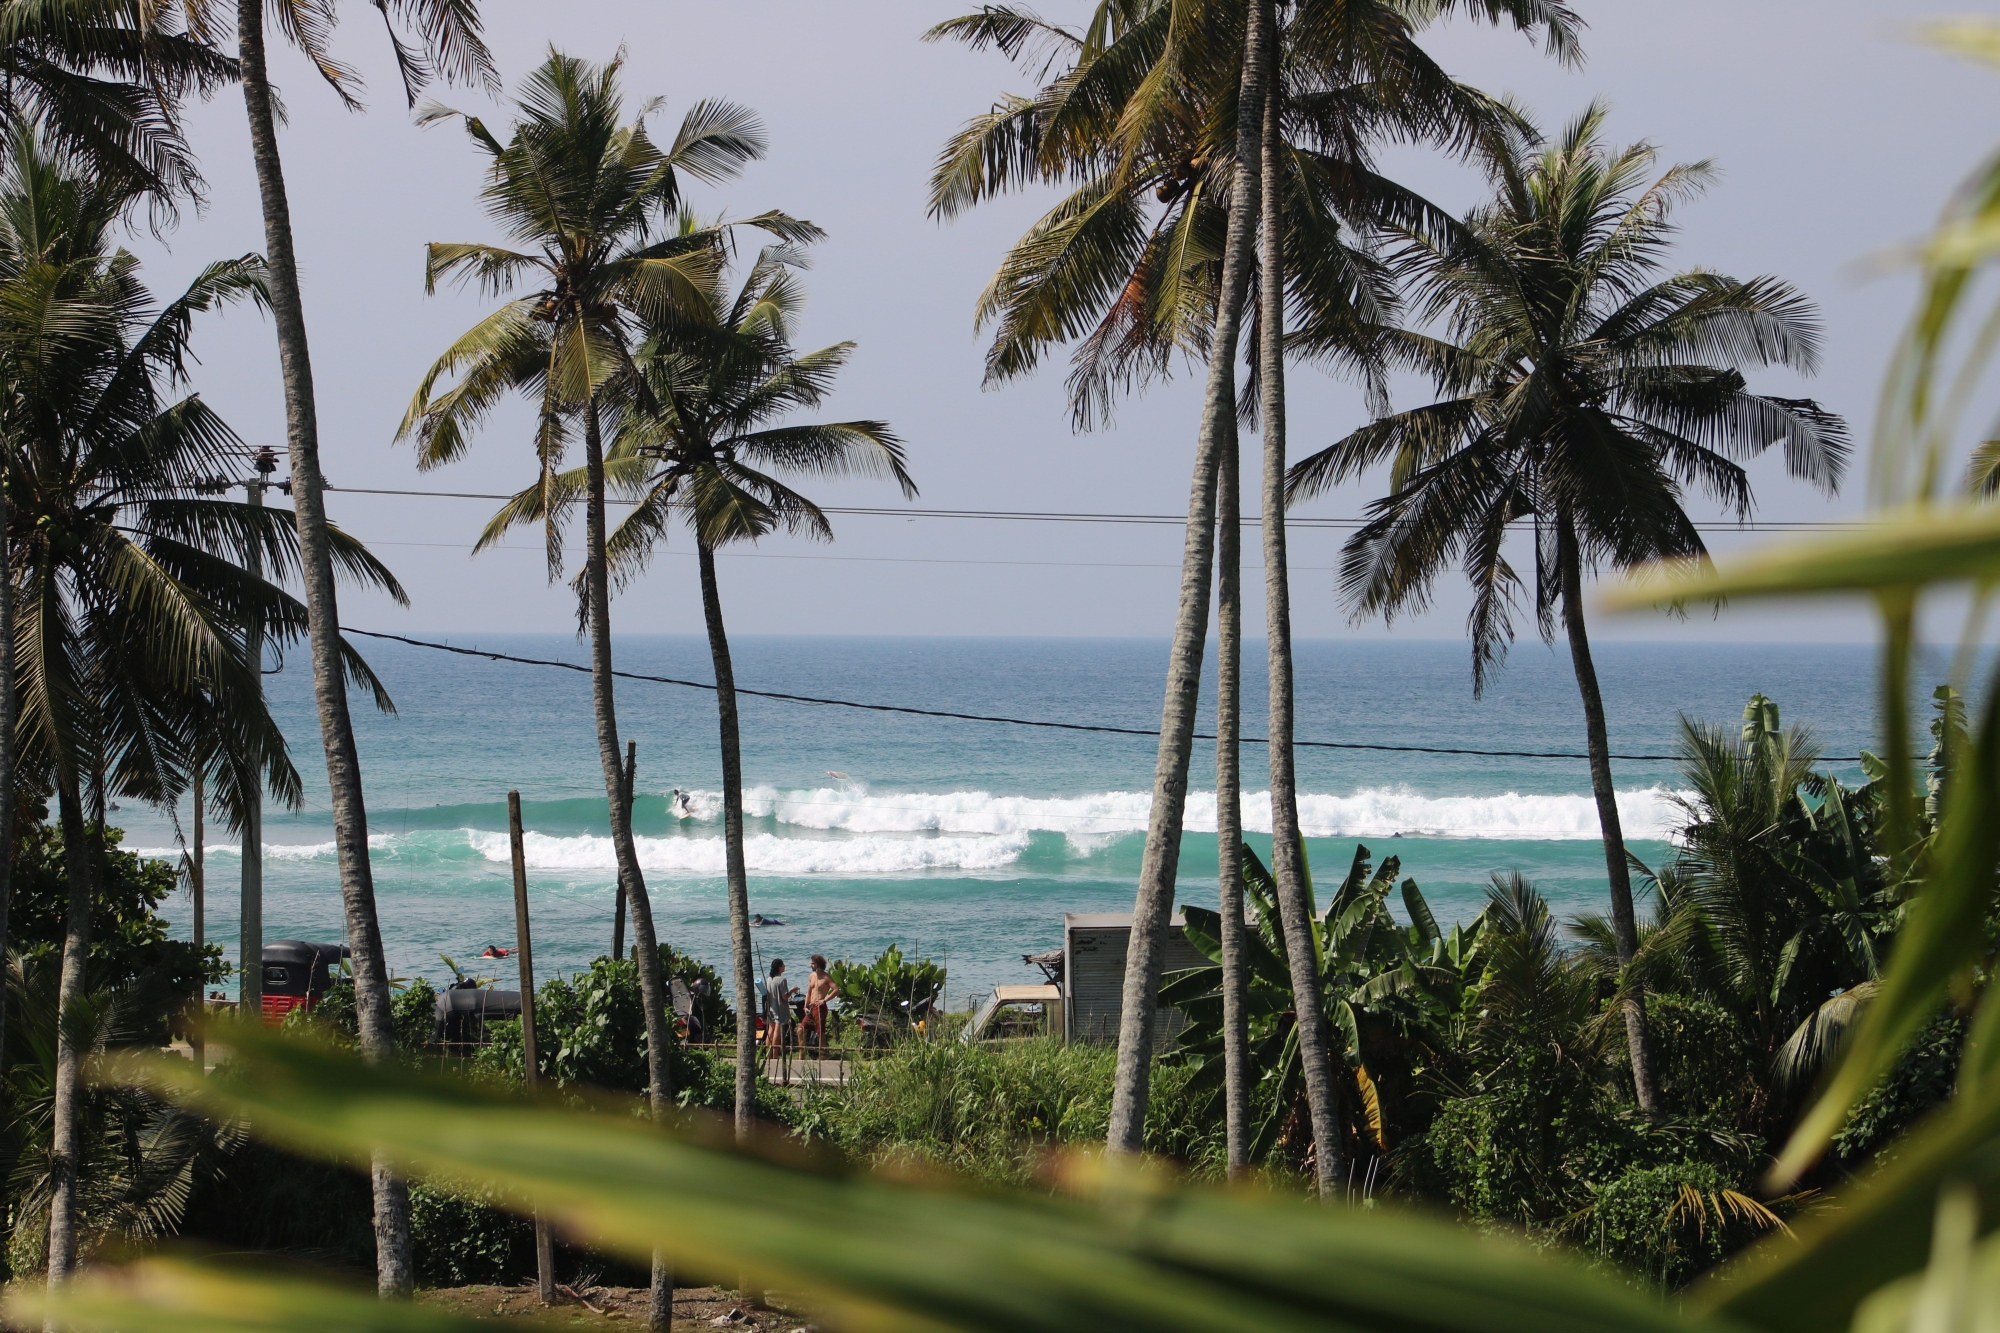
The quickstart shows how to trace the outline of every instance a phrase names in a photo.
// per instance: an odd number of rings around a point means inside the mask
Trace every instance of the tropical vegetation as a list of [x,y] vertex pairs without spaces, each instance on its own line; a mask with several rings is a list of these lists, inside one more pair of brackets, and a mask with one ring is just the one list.
[[[961,130],[935,164],[931,210],[946,218],[1005,192],[1054,186],[1061,197],[1006,254],[978,306],[997,383],[1073,343],[1070,413],[1084,427],[1183,361],[1204,369],[1179,597],[1116,1049],[1048,1039],[974,1041],[932,1007],[944,970],[899,951],[833,965],[850,1015],[840,1083],[773,1086],[756,1037],[737,693],[715,556],[727,544],[832,530],[798,479],[874,475],[916,495],[903,444],[881,419],[820,420],[852,345],[794,346],[811,224],[784,213],[697,215],[688,187],[727,182],[767,150],[757,117],[730,102],[696,102],[666,145],[624,104],[621,69],[552,50],[521,84],[504,131],[449,108],[486,161],[482,201],[505,241],[432,244],[426,283],[464,283],[501,302],[425,373],[400,427],[424,469],[458,460],[507,398],[530,404],[533,474],[484,534],[541,525],[553,580],[578,506],[587,546],[576,589],[618,886],[637,947],[540,986],[535,1023],[496,1024],[472,1056],[436,1041],[430,984],[388,975],[348,688],[388,696],[340,631],[335,574],[401,596],[390,571],[326,519],[314,387],[259,4],[237,4],[233,57],[211,0],[167,9],[53,0],[0,24],[0,771],[0,1086],[10,1320],[82,1329],[458,1327],[451,1315],[372,1302],[289,1273],[157,1254],[176,1235],[252,1252],[302,1248],[375,1268],[377,1293],[522,1276],[552,1218],[565,1264],[646,1277],[652,1326],[670,1326],[675,1276],[799,1292],[831,1325],[922,1329],[1650,1328],[1663,1333],[1948,1332],[1985,1325],[1996,1298],[1985,1193],[2000,1126],[2000,1001],[1990,984],[2000,923],[2000,681],[1973,675],[2000,534],[1996,446],[1959,447],[1996,343],[1974,305],[2000,240],[2000,159],[1958,192],[1918,259],[1922,299],[1883,388],[1867,528],[1714,562],[1686,508],[1691,493],[1750,517],[1749,459],[1778,448],[1786,473],[1831,493],[1847,470],[1846,424],[1814,402],[1753,391],[1749,372],[1815,370],[1823,332],[1803,292],[1670,263],[1674,211],[1710,174],[1605,143],[1600,103],[1545,141],[1524,110],[1450,79],[1422,48],[1429,25],[1458,16],[1513,28],[1573,62],[1582,21],[1556,0],[1398,6],[1365,0],[1102,0],[1076,31],[997,5],[931,30],[1012,57],[1037,84]],[[1285,507],[1386,467],[1388,488],[1343,554],[1347,608],[1387,619],[1425,607],[1448,566],[1470,577],[1474,693],[1503,662],[1524,599],[1545,638],[1565,637],[1582,701],[1609,910],[1564,918],[1520,871],[1497,872],[1479,913],[1446,929],[1399,860],[1356,845],[1322,906],[1297,818]],[[1621,606],[1858,593],[1882,609],[1881,739],[1851,786],[1764,694],[1727,725],[1684,719],[1673,849],[1647,864],[1624,845],[1582,594],[1594,575],[1622,577]],[[352,975],[278,1028],[230,1027],[221,1068],[164,1054],[222,961],[161,920],[174,868],[121,850],[114,800],[225,815],[306,796],[260,682],[262,638],[309,645]],[[682,523],[692,533],[718,702],[732,982],[663,941],[632,836],[633,756],[614,707],[610,605]],[[209,264],[179,297],[156,301],[119,232],[202,197],[183,102],[242,83],[268,251]],[[189,386],[195,326],[231,303],[274,317],[293,477],[289,511],[225,499],[247,446]],[[1273,842],[1242,840],[1240,441],[1260,433]],[[1179,907],[1204,964],[1164,977],[1212,593],[1219,599],[1218,898]],[[435,79],[498,89],[474,0],[381,0],[407,100]],[[1940,584],[1978,591],[1919,769],[1910,710],[1918,606]],[[1296,463],[1287,444],[1287,355],[1359,380],[1375,419]],[[1387,145],[1425,145],[1486,170],[1491,200],[1456,218],[1381,174]],[[350,105],[359,86],[330,50],[334,0],[283,0],[268,15]],[[2000,31],[1968,19],[1934,36],[1992,61]],[[1437,401],[1394,412],[1389,377],[1414,371]],[[745,227],[771,237],[730,286]]]

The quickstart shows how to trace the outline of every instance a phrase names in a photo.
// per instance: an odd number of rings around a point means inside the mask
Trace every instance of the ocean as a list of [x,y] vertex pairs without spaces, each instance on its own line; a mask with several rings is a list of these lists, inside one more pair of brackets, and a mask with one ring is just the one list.
[[[1130,910],[1146,823],[1155,740],[743,698],[741,702],[751,909],[787,923],[755,932],[760,957],[871,959],[890,943],[946,964],[953,1005],[998,982],[1035,980],[1020,956],[1059,945],[1064,912]],[[449,978],[442,956],[511,985],[514,964],[476,961],[484,946],[514,942],[505,794],[521,791],[538,975],[575,971],[609,950],[615,879],[585,674],[357,639],[396,700],[393,717],[355,703],[382,931],[395,975]],[[1442,923],[1475,915],[1492,873],[1519,870],[1564,914],[1604,908],[1604,861],[1583,761],[1303,748],[1297,753],[1301,816],[1316,877],[1330,888],[1362,843],[1417,880]],[[943,710],[1138,728],[1157,727],[1167,650],[1165,640],[745,637],[733,644],[742,687]],[[1299,739],[1446,748],[1581,751],[1584,727],[1567,654],[1526,642],[1475,701],[1463,642],[1372,640],[1303,642],[1297,646]],[[1597,646],[1614,752],[1670,753],[1681,714],[1734,728],[1753,691],[1776,698],[1787,722],[1811,724],[1830,756],[1874,748],[1873,651],[1860,645],[1621,643]],[[684,687],[619,680],[620,727],[638,746],[636,833],[661,938],[728,971],[728,932],[713,694]],[[306,808],[266,814],[265,938],[342,939],[342,918],[307,662],[299,652],[268,678],[271,701],[306,781]],[[1617,762],[1621,815],[1633,853],[1650,863],[1670,852],[1678,786],[1673,762]],[[1212,904],[1217,894],[1212,742],[1197,742],[1177,900]],[[706,643],[695,636],[619,636],[616,666],[637,673],[710,680]],[[235,957],[239,850],[221,837],[209,845],[207,933]],[[584,645],[568,635],[456,635],[441,642],[582,664]],[[176,821],[129,804],[112,819],[146,855],[178,855]],[[1270,827],[1264,746],[1244,748],[1245,822],[1261,852]],[[1246,651],[1246,734],[1263,735],[1263,645]],[[190,905],[182,894],[166,910],[184,938]],[[692,818],[669,812],[674,789],[691,794]],[[1918,679],[1935,680],[1944,662],[1931,656]]]

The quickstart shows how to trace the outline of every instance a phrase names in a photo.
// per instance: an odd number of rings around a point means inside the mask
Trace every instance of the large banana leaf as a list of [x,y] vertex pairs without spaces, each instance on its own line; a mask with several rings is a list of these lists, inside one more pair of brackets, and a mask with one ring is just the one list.
[[[159,1091],[211,1114],[245,1117],[254,1132],[295,1150],[360,1162],[372,1149],[413,1171],[491,1182],[534,1201],[568,1234],[639,1257],[664,1247],[684,1272],[733,1275],[804,1295],[837,1327],[870,1330],[1394,1330],[1396,1333],[1698,1333],[1732,1327],[1715,1316],[1686,1315],[1612,1281],[1506,1239],[1380,1209],[1351,1212],[1262,1194],[1178,1188],[1164,1173],[1076,1161],[1066,1178],[1083,1198],[980,1192],[945,1180],[889,1179],[768,1145],[762,1154],[734,1149],[719,1123],[655,1128],[633,1109],[578,1111],[534,1105],[432,1076],[365,1065],[349,1055],[248,1030],[223,1037],[240,1054],[241,1078],[201,1079],[184,1061],[150,1060],[125,1067]],[[173,1320],[200,1303],[204,1289],[230,1314],[218,1326],[248,1330],[338,1327],[300,1316],[296,1288],[280,1280],[251,1300],[219,1281],[186,1285]],[[194,1327],[167,1321],[169,1312],[137,1294],[122,1299],[115,1289],[83,1288],[55,1312],[90,1328]]]

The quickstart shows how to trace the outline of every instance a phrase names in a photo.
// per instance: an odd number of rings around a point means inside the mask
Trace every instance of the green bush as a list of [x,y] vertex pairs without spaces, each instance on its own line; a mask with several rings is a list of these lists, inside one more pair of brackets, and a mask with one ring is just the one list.
[[[648,1074],[643,1012],[636,962],[599,957],[587,972],[552,979],[537,989],[536,1008],[538,1069],[541,1077],[563,1087],[581,1086],[638,1094],[646,1091]],[[676,1100],[683,1107],[732,1111],[734,1103],[733,1061],[675,1041],[670,1052],[670,1077]],[[519,1081],[525,1071],[521,1024],[512,1020],[489,1026],[489,1041],[473,1061],[476,1069],[508,1081]],[[789,1094],[766,1083],[760,1075],[755,1112],[762,1118],[789,1125],[796,1117],[796,1102]],[[711,972],[704,963],[677,955],[673,965],[684,978]],[[733,1017],[725,1004],[716,1018],[733,1028]]]
[[[922,1161],[992,1182],[1017,1185],[1031,1183],[1042,1153],[1053,1146],[1101,1144],[1108,1128],[1115,1049],[1045,1039],[985,1046],[919,1039],[901,1042],[879,1059],[854,1064],[845,1085],[807,1089],[796,1119],[800,1135],[832,1143],[852,1155],[875,1161]],[[1185,1087],[1192,1073],[1183,1066],[1155,1066],[1148,1116],[1147,1149],[1212,1169],[1221,1157],[1217,1128],[1200,1117]]]
[[[340,1267],[373,1271],[374,1257],[371,1186],[366,1173],[288,1154],[253,1138],[242,1145],[213,1175],[195,1179],[181,1235],[214,1247],[283,1253]],[[217,1070],[217,1077],[230,1077],[227,1065]]]
[[1653,1040],[1654,1069],[1664,1105],[1683,1115],[1720,1118],[1748,1128],[1755,1117],[1759,1088],[1753,1073],[1755,1056],[1739,1024],[1729,1012],[1710,1002],[1670,993],[1647,996],[1647,1021]]
[[[173,940],[158,908],[177,888],[176,868],[171,861],[141,858],[121,848],[124,832],[114,826],[101,829],[104,846],[96,866],[88,987],[120,991],[145,976],[148,988],[192,1002],[206,985],[220,983],[230,974],[219,945],[211,944],[198,952],[190,942]],[[66,933],[68,881],[61,828],[48,823],[46,805],[23,802],[13,855],[7,947],[29,959],[60,954]],[[179,1001],[162,1007],[147,1036],[163,1045],[173,1024],[167,1015],[181,1007]]]
[[1444,1099],[1423,1138],[1410,1144],[1397,1155],[1396,1180],[1403,1189],[1447,1202],[1466,1217],[1533,1227],[1567,1215],[1583,1202],[1588,1181],[1617,1158],[1621,1131],[1610,1103],[1605,1071],[1595,1060],[1580,1061],[1564,1052],[1512,1041],[1476,1093]]
[[1886,1151],[1918,1118],[1950,1097],[1955,1083],[1968,1021],[1948,1010],[1921,1030],[1892,1071],[1874,1091],[1853,1109],[1846,1125],[1833,1139],[1833,1155],[1842,1166],[1853,1170]]
[[905,960],[898,945],[893,943],[872,963],[866,965],[837,961],[830,965],[829,974],[838,987],[843,1008],[850,1013],[907,1017],[905,1005],[915,998],[942,996],[947,970],[928,959],[914,962]]
[[1710,1163],[1682,1162],[1654,1167],[1634,1167],[1593,1190],[1582,1237],[1595,1252],[1668,1287],[1679,1287],[1769,1230],[1769,1214],[1738,1189],[1738,1183]]
[[412,1260],[418,1285],[430,1287],[510,1283],[525,1273],[533,1273],[535,1260],[533,1223],[500,1207],[500,1195],[492,1189],[456,1190],[421,1180],[410,1187]]
[[[310,1011],[302,1007],[292,1009],[284,1018],[281,1029],[312,1033],[344,1043],[358,1042],[359,1032],[353,982],[348,978],[337,978],[329,990],[317,1000]],[[426,979],[418,977],[391,991],[391,1022],[398,1050],[409,1056],[419,1056],[431,1045],[434,1031],[436,991]]]

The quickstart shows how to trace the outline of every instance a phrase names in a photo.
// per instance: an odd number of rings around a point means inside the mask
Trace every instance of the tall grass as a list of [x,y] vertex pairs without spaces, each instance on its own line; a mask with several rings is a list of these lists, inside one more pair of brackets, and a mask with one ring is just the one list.
[[[832,1144],[852,1156],[881,1164],[937,1166],[993,1184],[1032,1185],[1051,1149],[1102,1142],[1108,1123],[1115,1049],[1043,1039],[982,1045],[920,1039],[904,1041],[874,1060],[854,1063],[845,1084],[802,1089],[797,1130],[802,1136]],[[1221,1134],[1187,1089],[1190,1070],[1166,1064],[1158,1068],[1147,1129],[1148,1151],[1183,1162],[1195,1175],[1219,1175],[1224,1161]]]

